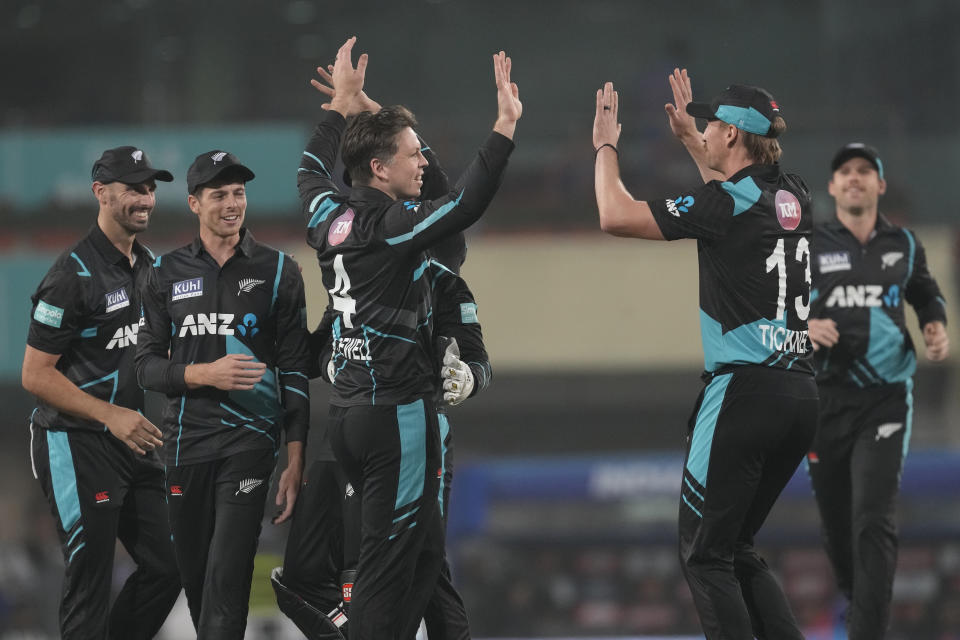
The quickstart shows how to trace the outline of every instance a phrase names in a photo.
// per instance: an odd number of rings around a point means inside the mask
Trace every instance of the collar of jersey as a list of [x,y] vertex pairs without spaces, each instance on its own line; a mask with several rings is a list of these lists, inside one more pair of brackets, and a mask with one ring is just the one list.
[[[104,258],[107,263],[112,264],[117,264],[122,262],[129,265],[129,260],[126,255],[119,251],[106,236],[98,224],[95,223],[88,232],[88,236],[91,242],[97,250]],[[147,262],[152,263],[153,259],[140,243],[135,239],[133,245],[133,250],[137,255],[138,263],[142,258]]]
[[[881,233],[896,232],[898,228],[894,225],[885,217],[883,213],[878,211],[877,220],[874,228],[876,233]],[[835,230],[848,230],[836,216],[825,224],[827,227]]]
[[725,180],[735,183],[748,176],[756,176],[768,179],[776,177],[780,172],[780,166],[777,162],[773,164],[755,164],[745,167]]
[[[251,256],[255,247],[256,243],[252,233],[246,227],[242,227],[240,231],[240,242],[235,246],[236,252],[248,257]],[[200,256],[204,251],[203,244],[198,233],[190,245],[191,252],[195,256]]]
[[393,201],[393,198],[384,192],[374,187],[364,185],[351,188],[350,199],[352,201],[370,202]]

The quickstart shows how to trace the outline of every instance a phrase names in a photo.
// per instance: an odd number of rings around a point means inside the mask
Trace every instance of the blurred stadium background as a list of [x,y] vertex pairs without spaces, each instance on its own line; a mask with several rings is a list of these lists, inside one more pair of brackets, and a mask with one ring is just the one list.
[[[54,257],[93,223],[96,209],[89,191],[89,166],[104,148],[128,143],[143,147],[156,165],[173,170],[178,181],[158,187],[159,203],[146,242],[161,252],[189,241],[197,224],[185,205],[185,169],[196,154],[217,147],[233,151],[258,174],[249,188],[248,224],[258,237],[295,254],[303,266],[315,324],[326,301],[314,258],[304,241],[295,188],[296,165],[323,98],[306,83],[349,34],[359,35],[358,51],[370,53],[367,92],[382,103],[405,103],[419,116],[422,131],[454,178],[468,162],[496,114],[489,54],[504,48],[511,56],[525,109],[508,175],[490,211],[469,234],[470,253],[464,272],[477,297],[496,377],[487,393],[451,411],[458,460],[450,528],[450,555],[477,637],[697,637],[698,624],[674,554],[675,517],[686,419],[699,389],[700,357],[695,246],[690,242],[656,245],[606,238],[599,232],[593,200],[591,131],[594,91],[604,80],[614,80],[621,95],[624,180],[637,197],[672,196],[699,176],[669,132],[661,106],[671,97],[665,77],[675,65],[690,68],[696,97],[708,98],[733,81],[760,84],[776,95],[788,123],[783,164],[808,179],[820,217],[833,214],[826,188],[829,157],[844,142],[863,140],[880,148],[890,185],[880,207],[889,216],[916,229],[951,308],[953,355],[942,367],[921,364],[917,376],[915,426],[901,500],[902,541],[891,638],[960,639],[960,463],[957,197],[954,177],[960,174],[960,129],[948,111],[960,102],[960,5],[949,0],[805,2],[702,2],[408,0],[402,3],[312,1],[4,0],[0,8],[0,403],[7,416],[0,451],[0,639],[54,638],[62,563],[49,510],[29,467],[27,420],[33,401],[18,385],[31,294]],[[835,639],[842,608],[818,540],[818,518],[801,468],[773,513],[760,542],[811,638]],[[265,575],[281,555],[286,531],[265,523],[248,638],[296,638],[276,613]],[[182,606],[164,630],[165,639],[191,637]],[[324,426],[326,391],[314,386],[314,440]],[[118,550],[117,581],[130,567]]]

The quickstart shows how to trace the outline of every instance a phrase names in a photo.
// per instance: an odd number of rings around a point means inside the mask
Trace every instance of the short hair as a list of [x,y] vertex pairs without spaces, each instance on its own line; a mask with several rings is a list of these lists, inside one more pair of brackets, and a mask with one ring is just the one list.
[[751,159],[758,164],[773,164],[779,161],[782,151],[778,138],[786,129],[785,119],[777,115],[773,120],[770,126],[769,136],[765,136],[742,131],[744,145]]
[[219,173],[210,181],[196,185],[191,195],[193,195],[198,198],[204,189],[217,189],[227,184],[240,183],[245,184],[248,178],[247,171],[244,167],[236,165],[228,167]]
[[342,143],[341,154],[345,168],[349,174],[352,184],[367,184],[374,178],[370,167],[370,161],[375,158],[387,163],[397,152],[399,147],[397,139],[397,135],[406,128],[415,128],[417,124],[415,117],[409,110],[399,104],[382,108],[378,113],[363,112],[355,116],[348,122]]

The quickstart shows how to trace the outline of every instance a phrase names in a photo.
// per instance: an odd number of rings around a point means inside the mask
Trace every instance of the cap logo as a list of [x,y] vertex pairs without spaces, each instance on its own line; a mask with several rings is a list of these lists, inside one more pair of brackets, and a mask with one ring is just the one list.
[[131,155],[135,163],[136,163],[140,162],[143,158],[143,151],[141,150],[135,150]]
[[775,100],[771,100],[770,103],[771,108],[774,110],[779,110],[779,106],[777,104]]
[[224,159],[224,157],[228,154],[225,152],[217,152],[211,156],[211,160],[212,159],[214,164],[216,164]]

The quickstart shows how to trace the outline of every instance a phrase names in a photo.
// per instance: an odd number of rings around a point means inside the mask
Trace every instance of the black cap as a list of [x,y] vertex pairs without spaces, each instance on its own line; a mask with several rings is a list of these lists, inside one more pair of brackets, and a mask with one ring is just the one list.
[[884,180],[883,164],[876,149],[863,143],[856,142],[847,144],[837,151],[831,162],[831,172],[835,172],[840,166],[853,157],[861,157],[869,161],[877,171],[880,179]]
[[779,107],[771,94],[762,88],[745,85],[730,85],[710,103],[701,103],[691,102],[687,104],[686,111],[689,115],[710,120],[720,120],[747,132],[768,137],[776,137],[776,133],[771,130],[772,121],[780,114]]
[[140,184],[150,180],[157,180],[167,182],[173,182],[173,176],[169,171],[153,168],[146,154],[142,150],[132,146],[123,146],[106,150],[94,164],[92,169],[91,176],[93,181],[102,183],[121,182],[125,184]]
[[230,153],[220,150],[211,150],[197,156],[187,171],[187,189],[189,194],[194,194],[199,186],[210,182],[227,169],[233,169],[242,182],[247,182],[254,179],[255,175],[250,169],[240,163],[237,157]]

